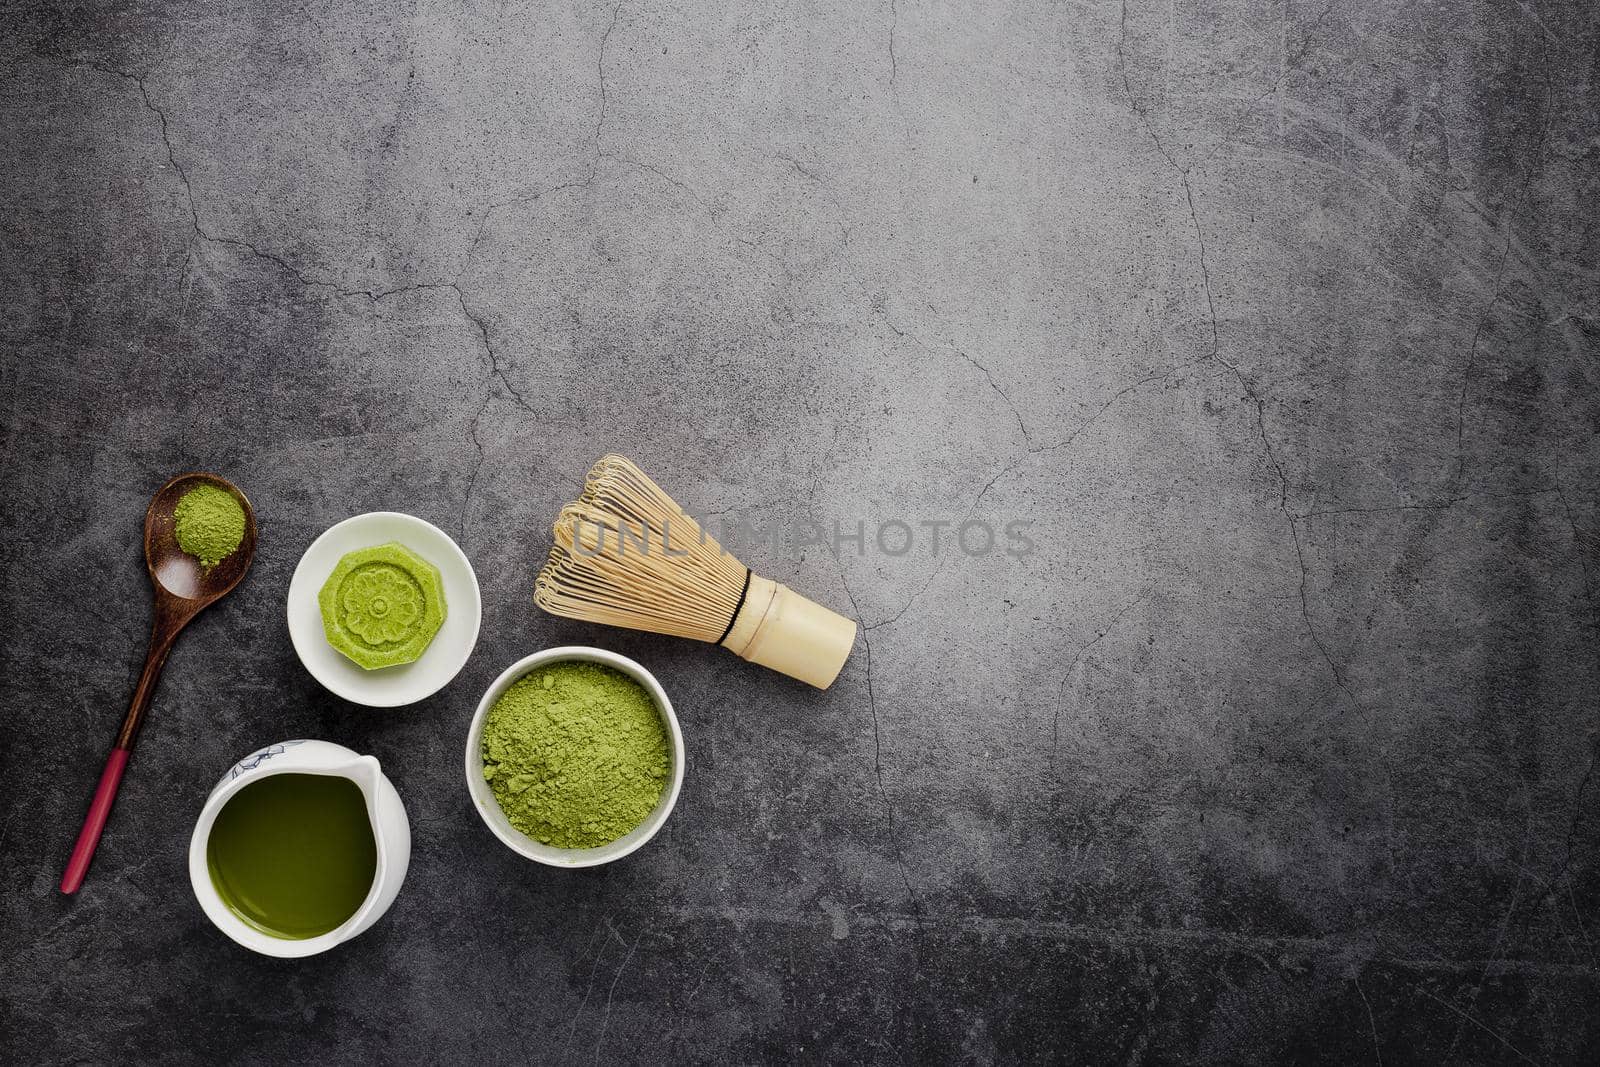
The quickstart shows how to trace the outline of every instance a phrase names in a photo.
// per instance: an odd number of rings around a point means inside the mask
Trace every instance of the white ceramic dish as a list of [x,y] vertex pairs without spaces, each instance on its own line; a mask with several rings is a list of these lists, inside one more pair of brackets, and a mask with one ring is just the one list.
[[[685,758],[683,737],[671,703],[655,677],[635,661],[612,652],[585,646],[564,646],[541,651],[519,660],[494,680],[480,701],[469,728],[464,758],[468,791],[475,809],[493,833],[508,847],[526,858],[557,867],[578,868],[599,865],[623,858],[649,841],[665,822],[674,807],[682,785]],[[632,831],[611,843],[588,849],[568,849],[542,844],[513,827],[499,806],[483,776],[482,731],[489,710],[510,685],[540,665],[569,660],[590,661],[611,667],[637,680],[652,697],[667,729],[672,757],[671,775],[653,811]]]
[[[481,599],[476,576],[467,557],[447,534],[420,518],[396,512],[372,512],[349,518],[328,529],[309,546],[297,566],[288,590],[287,615],[291,639],[301,663],[326,689],[352,702],[374,707],[395,707],[410,704],[432,695],[454,678],[474,650],[481,623]],[[342,556],[351,551],[383,544],[396,540],[433,564],[441,574],[446,604],[445,621],[422,656],[412,663],[372,670],[359,667],[329,644],[323,626],[317,595]]]
[[[373,756],[362,756],[344,746],[317,740],[289,740],[265,747],[235,764],[210,792],[193,832],[189,852],[189,870],[192,888],[208,919],[235,942],[263,955],[285,958],[300,958],[324,952],[364,932],[386,912],[398,894],[408,869],[411,847],[409,821],[398,793]],[[366,802],[378,859],[373,884],[364,902],[345,923],[325,934],[303,940],[273,937],[244,922],[226,906],[211,880],[206,852],[212,827],[223,807],[242,789],[264,777],[282,773],[321,774],[348,778],[360,789]]]

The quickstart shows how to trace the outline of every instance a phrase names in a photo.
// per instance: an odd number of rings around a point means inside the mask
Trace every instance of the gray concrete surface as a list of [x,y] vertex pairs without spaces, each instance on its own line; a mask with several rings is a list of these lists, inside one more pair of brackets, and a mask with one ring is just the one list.
[[[509,3],[8,4],[0,47],[4,609],[0,1050],[13,1062],[353,1062],[1593,1062],[1599,1049],[1596,568],[1600,529],[1600,15],[1584,0],[1101,3]],[[1031,555],[760,549],[751,562],[866,624],[840,682],[820,695],[710,649],[547,618],[530,601],[551,518],[599,453],[631,453],[699,515],[760,521],[1033,520]],[[639,658],[663,678],[683,717],[691,765],[669,832],[626,863],[582,874],[533,867],[497,845],[469,808],[459,769],[465,724],[487,681],[522,653],[561,642],[597,643]],[[339,952],[295,965],[250,957],[208,927],[188,893],[183,849],[203,795],[226,764],[262,743],[298,735],[334,739],[379,756],[411,807],[416,849],[408,886],[386,920]],[[304,546],[334,520],[384,507],[417,513],[460,536],[486,597],[481,645],[458,680],[424,704],[385,713],[322,692],[295,661],[282,618],[287,580]],[[194,625],[175,652],[86,890],[69,901],[53,888],[143,655],[148,603],[137,532],[153,488],[191,467],[235,478],[259,510],[262,552],[240,592]]]

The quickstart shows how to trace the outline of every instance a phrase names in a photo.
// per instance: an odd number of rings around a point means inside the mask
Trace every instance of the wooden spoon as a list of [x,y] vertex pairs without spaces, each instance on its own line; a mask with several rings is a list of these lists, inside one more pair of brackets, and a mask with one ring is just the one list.
[[[156,492],[145,517],[144,542],[147,567],[154,590],[154,619],[147,658],[128,711],[107,761],[59,887],[63,893],[73,894],[81,886],[113,804],[124,771],[165,661],[179,633],[196,615],[232,590],[240,582],[253,560],[258,533],[251,505],[243,493],[228,480],[209,473],[186,473],[173,478]],[[201,485],[209,485],[230,493],[243,507],[246,531],[237,550],[208,570],[177,545],[174,512],[184,494]]]

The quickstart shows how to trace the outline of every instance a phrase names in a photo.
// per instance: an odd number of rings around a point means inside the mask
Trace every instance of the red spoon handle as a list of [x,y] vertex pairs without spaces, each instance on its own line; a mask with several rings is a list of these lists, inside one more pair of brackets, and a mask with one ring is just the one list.
[[178,633],[198,609],[188,608],[185,603],[158,593],[151,647],[129,708],[106,763],[89,809],[60,884],[60,891],[69,894],[76,892],[82,884],[113,804],[123,774],[145,714],[149,707],[166,658]]
[[60,886],[61,892],[69,894],[76,892],[83,882],[115,799],[130,753],[128,749],[114,747],[107,760],[92,801],[67,865]]

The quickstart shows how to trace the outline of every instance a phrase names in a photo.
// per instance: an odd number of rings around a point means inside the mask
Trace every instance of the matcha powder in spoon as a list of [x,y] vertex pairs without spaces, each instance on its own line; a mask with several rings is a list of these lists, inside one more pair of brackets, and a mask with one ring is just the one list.
[[614,841],[637,827],[655,808],[670,774],[672,759],[664,722],[650,694],[633,679],[609,667],[587,661],[564,661],[537,668],[511,685],[489,710],[482,736],[483,773],[499,805],[514,828],[540,842],[560,848],[592,848]]
[[201,484],[183,494],[174,511],[176,541],[184,552],[198,559],[205,570],[209,570],[237,550],[243,540],[246,524],[243,508],[231,493],[210,484]]

